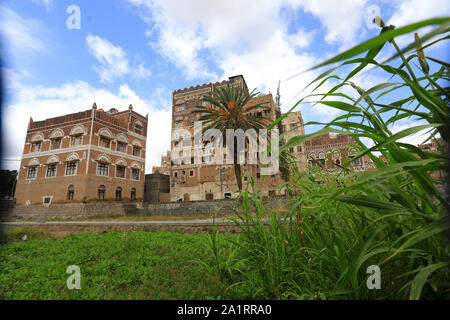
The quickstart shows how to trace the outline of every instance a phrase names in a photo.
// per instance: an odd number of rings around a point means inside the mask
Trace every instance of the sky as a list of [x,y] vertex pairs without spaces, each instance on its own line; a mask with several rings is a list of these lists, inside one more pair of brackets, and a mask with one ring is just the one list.
[[[107,110],[113,107],[123,111],[131,104],[138,113],[149,116],[147,144],[146,173],[151,173],[151,166],[159,165],[161,156],[170,146],[172,92],[178,89],[227,79],[235,75],[243,75],[249,88],[264,93],[275,93],[280,80],[281,110],[286,111],[307,93],[303,88],[319,74],[320,70],[302,72],[316,64],[378,34],[380,30],[370,21],[378,14],[386,22],[398,27],[421,20],[450,15],[450,2],[446,0],[380,0],[376,1],[362,0],[237,0],[217,1],[195,0],[95,0],[3,0],[0,5],[0,52],[4,89],[2,122],[4,151],[1,163],[3,168],[18,170],[29,117],[36,121],[92,108],[94,101],[99,108]],[[340,113],[326,106],[304,104],[298,107],[305,122],[313,121],[328,122]],[[377,71],[367,71],[356,77],[354,82],[366,89],[388,78]],[[426,53],[448,61],[448,47],[444,43]],[[397,131],[412,125],[406,121],[397,125]],[[412,40],[402,36],[398,41],[401,46]],[[388,47],[381,55],[389,56],[393,49]],[[315,129],[306,127],[306,134]]]

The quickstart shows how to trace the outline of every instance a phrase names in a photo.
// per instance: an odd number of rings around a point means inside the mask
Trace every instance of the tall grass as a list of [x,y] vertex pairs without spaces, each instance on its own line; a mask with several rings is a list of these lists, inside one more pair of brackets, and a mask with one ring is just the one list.
[[[232,288],[246,297],[258,298],[333,299],[433,299],[450,298],[449,246],[443,234],[449,227],[445,218],[449,208],[448,195],[444,192],[442,182],[433,180],[431,173],[445,170],[449,159],[446,146],[449,136],[449,63],[425,55],[424,51],[442,41],[447,41],[450,24],[449,17],[423,21],[397,29],[380,22],[381,29],[380,35],[320,64],[314,68],[341,62],[339,66],[326,71],[309,84],[315,86],[308,98],[316,98],[315,102],[346,112],[328,123],[309,122],[305,125],[322,124],[323,128],[312,134],[293,137],[280,148],[281,154],[290,148],[322,134],[333,132],[351,135],[356,142],[357,154],[344,162],[341,170],[330,172],[314,169],[301,173],[293,162],[290,171],[290,180],[284,185],[289,191],[290,211],[285,220],[275,212],[268,212],[253,181],[240,193],[241,209],[236,211],[235,223],[241,228],[242,234],[234,244],[234,258],[241,257],[239,272],[227,271],[231,276],[223,281],[229,281]],[[350,79],[369,66],[391,77],[390,82],[381,83],[365,90]],[[445,144],[439,144],[439,152],[426,152],[409,143],[398,141],[425,130],[424,141],[441,136]],[[414,41],[401,50],[395,41],[395,37],[413,32],[420,28],[436,24],[434,29],[421,37],[416,34]],[[381,289],[368,290],[366,283],[368,276],[366,270],[369,265],[378,265],[381,270]],[[352,162],[367,155],[376,167],[376,171],[362,174],[352,170]],[[375,60],[385,45],[391,45],[397,54],[381,63]],[[419,124],[397,132],[391,130],[397,122],[413,117]],[[344,77],[338,75],[339,68],[354,65],[354,69]],[[324,93],[315,93],[326,81],[333,84],[332,89]],[[255,206],[256,216],[250,215],[250,202]],[[441,38],[426,45],[422,45],[436,35]],[[388,160],[388,164],[378,158],[381,154]],[[281,121],[282,117],[273,122],[272,127]],[[261,216],[270,216],[266,223]],[[365,57],[353,58],[365,52]],[[216,247],[215,256],[221,254]],[[372,146],[366,145],[369,140]]]

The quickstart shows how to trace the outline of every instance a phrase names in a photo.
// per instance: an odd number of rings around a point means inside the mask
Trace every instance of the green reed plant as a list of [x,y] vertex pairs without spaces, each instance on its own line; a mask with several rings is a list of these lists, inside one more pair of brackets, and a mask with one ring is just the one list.
[[[309,84],[315,86],[312,93],[293,106],[289,112],[309,98],[316,98],[316,102],[345,112],[328,123],[310,122],[304,125],[321,124],[323,128],[314,133],[292,138],[279,148],[282,155],[290,148],[322,134],[333,132],[351,135],[356,142],[357,153],[343,162],[342,167],[331,172],[317,166],[302,173],[291,160],[289,181],[283,186],[289,194],[289,212],[284,219],[264,206],[261,195],[252,180],[240,194],[241,209],[236,211],[235,224],[241,228],[242,234],[235,242],[235,249],[246,258],[245,267],[233,281],[235,289],[250,297],[265,298],[323,299],[429,299],[450,297],[449,268],[449,249],[444,233],[449,227],[445,219],[449,207],[448,196],[444,191],[442,182],[432,178],[432,173],[445,170],[449,159],[446,146],[449,136],[449,63],[425,55],[424,51],[441,41],[448,41],[450,18],[438,18],[419,22],[403,27],[385,26],[381,19],[376,20],[382,29],[379,35],[316,66],[312,69],[340,62],[341,64],[324,72]],[[350,79],[369,66],[386,74],[392,79],[365,90]],[[437,141],[439,152],[426,152],[411,144],[398,141],[425,130],[424,142],[440,136],[444,144]],[[422,37],[416,36],[412,43],[401,50],[395,41],[395,37],[411,33],[420,28],[432,25],[437,26]],[[367,269],[371,265],[379,265],[382,283],[380,290],[369,290],[366,285]],[[376,167],[375,171],[362,174],[353,170],[352,162],[367,155]],[[386,45],[392,45],[396,54],[382,62],[374,60]],[[394,133],[392,127],[403,120],[412,118],[420,123]],[[324,93],[315,93],[326,81],[333,84],[332,89]],[[354,65],[354,69],[344,77],[337,73],[341,68]],[[268,128],[274,127],[283,119],[283,115]],[[388,164],[378,158],[381,154],[387,159]],[[433,36],[439,38],[424,46]],[[401,59],[400,65],[396,66],[396,57]],[[353,58],[365,52],[365,57]],[[256,214],[251,216],[251,204]],[[368,147],[363,141],[372,141]]]

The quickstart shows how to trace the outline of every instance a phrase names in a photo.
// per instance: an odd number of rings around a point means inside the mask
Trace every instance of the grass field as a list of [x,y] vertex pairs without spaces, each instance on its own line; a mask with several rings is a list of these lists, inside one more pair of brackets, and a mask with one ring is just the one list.
[[[210,254],[206,235],[194,235],[177,233],[115,232],[103,234],[90,234],[74,235],[57,239],[43,232],[36,231],[32,233],[28,232],[28,240],[14,240],[16,233],[8,234],[7,243],[4,238],[0,252],[0,299],[215,299],[224,297],[225,288],[218,278],[206,269],[199,260],[208,261]],[[81,290],[69,290],[66,285],[67,278],[71,275],[66,273],[66,268],[71,265],[80,266],[81,276]]]

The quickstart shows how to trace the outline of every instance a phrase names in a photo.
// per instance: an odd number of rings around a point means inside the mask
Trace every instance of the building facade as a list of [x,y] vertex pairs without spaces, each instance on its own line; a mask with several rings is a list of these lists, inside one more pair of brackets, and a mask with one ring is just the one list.
[[144,117],[133,110],[131,104],[127,110],[121,112],[113,108],[106,112],[99,108],[94,104],[92,109],[41,121],[34,121],[30,117],[16,190],[16,200],[18,205],[85,202],[142,201],[143,197],[146,143],[148,115]]
[[[184,160],[178,164],[169,159],[170,167],[170,193],[171,201],[205,200],[232,197],[234,192],[238,190],[233,164],[226,164],[226,155],[222,164],[212,164],[214,149],[209,155],[207,150],[203,155],[201,163],[195,163],[194,158]],[[212,94],[216,88],[228,86],[241,86],[248,93],[248,88],[243,76],[234,76],[225,81],[206,84],[174,91],[172,102],[172,133],[179,129],[185,129],[193,138],[194,134],[194,123],[201,115],[197,113],[192,113],[196,106],[202,105],[204,95]],[[262,175],[260,164],[250,164],[241,164],[242,181],[244,188],[250,178],[254,180],[264,195],[277,195],[285,193],[279,187],[284,183],[280,172],[272,175]],[[268,119],[268,125],[280,116],[280,111],[271,94],[260,94],[249,101],[248,106],[261,105],[266,109],[257,109],[251,112],[256,116],[261,116]],[[295,124],[300,127],[299,132],[303,132],[303,122],[300,111],[284,120],[284,125]],[[174,148],[182,142],[180,137],[172,137],[171,147],[172,157]],[[298,154],[304,154],[303,150]],[[248,147],[246,153],[248,157]]]
[[[283,144],[290,140],[293,137],[305,134],[304,129],[304,124],[301,112],[299,111],[288,113],[282,121],[282,130],[285,134],[281,142]],[[289,148],[289,153],[297,163],[297,167],[301,170],[305,169],[307,164],[306,157],[305,143],[302,143],[297,146]]]
[[[329,171],[333,171],[341,167],[346,160],[353,158],[358,151],[351,145],[356,145],[356,141],[351,136],[342,134],[324,134],[305,142],[306,156],[307,163],[309,167],[319,167]],[[358,171],[362,172],[366,171],[370,171],[374,169],[374,165],[368,156],[364,156],[361,158],[356,160],[351,164],[354,171]]]

